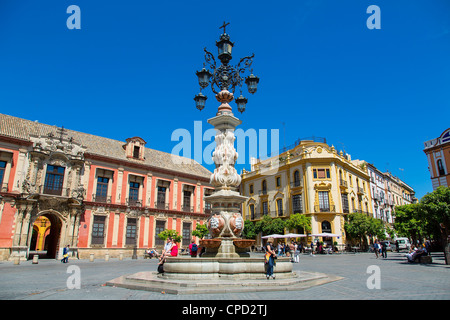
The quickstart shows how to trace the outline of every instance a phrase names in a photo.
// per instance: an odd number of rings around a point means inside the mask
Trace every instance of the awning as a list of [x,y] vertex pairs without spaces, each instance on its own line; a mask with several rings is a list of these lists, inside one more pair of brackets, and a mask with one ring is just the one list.
[[271,234],[273,235],[269,235],[261,237],[262,239],[275,238],[282,238],[283,236],[284,235],[276,234]]
[[310,234],[310,236],[315,237],[338,237],[342,236],[340,234],[324,233],[319,233],[315,234]]

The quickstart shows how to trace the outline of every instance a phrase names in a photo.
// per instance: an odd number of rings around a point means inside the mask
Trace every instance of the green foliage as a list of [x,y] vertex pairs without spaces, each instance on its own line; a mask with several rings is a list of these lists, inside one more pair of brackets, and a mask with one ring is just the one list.
[[443,224],[449,231],[450,227],[450,187],[439,186],[437,189],[430,193],[428,193],[421,199],[420,203],[427,221],[436,224]]
[[395,216],[394,228],[396,231],[398,236],[408,237],[414,240],[418,239],[424,233],[425,227],[427,223],[422,214],[422,209],[420,204],[410,204],[406,205],[398,206],[395,209]]
[[361,243],[364,241],[367,236],[375,236],[379,239],[385,239],[386,237],[385,233],[386,229],[383,222],[381,220],[369,217],[365,214],[361,213],[353,213],[348,216],[348,221],[345,223],[344,228],[347,233],[351,238],[356,239]]
[[170,237],[177,243],[181,242],[182,236],[178,234],[178,232],[174,230],[168,229],[166,229],[158,234],[158,237],[163,240],[167,240]]
[[283,220],[279,218],[274,219],[267,215],[266,215],[254,225],[257,232],[261,232],[265,235],[274,234],[283,234],[285,225]]
[[311,226],[311,217],[301,214],[297,213],[290,216],[285,222],[285,224],[286,228],[291,229],[295,229],[300,230],[298,229],[303,229],[305,233],[310,233],[312,229]]
[[202,239],[207,235],[209,234],[209,230],[207,228],[206,224],[201,224],[197,223],[196,225],[196,229],[192,232],[192,235],[200,238],[201,239]]
[[250,239],[256,239],[257,233],[255,223],[250,220],[245,220],[244,224],[244,228],[242,234],[243,238]]
[[[394,227],[397,234],[403,236],[411,238],[413,241],[420,240],[425,236],[439,240],[443,237],[445,239],[450,229],[450,187],[441,186],[432,192],[427,194],[421,199],[419,203],[399,206],[395,207],[395,220]],[[441,229],[446,231],[441,235]]]

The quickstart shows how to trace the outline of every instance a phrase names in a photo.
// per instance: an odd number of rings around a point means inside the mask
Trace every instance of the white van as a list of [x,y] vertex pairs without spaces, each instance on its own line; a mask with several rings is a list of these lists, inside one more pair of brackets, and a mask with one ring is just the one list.
[[397,242],[399,247],[398,250],[406,249],[404,250],[409,250],[411,246],[411,245],[408,238],[404,237],[398,237],[400,238],[395,238],[395,242],[393,243],[397,244]]

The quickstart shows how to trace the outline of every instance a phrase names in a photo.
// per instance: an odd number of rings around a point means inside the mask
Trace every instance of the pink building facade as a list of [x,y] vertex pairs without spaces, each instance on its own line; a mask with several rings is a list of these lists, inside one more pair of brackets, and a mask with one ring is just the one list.
[[165,229],[175,230],[183,237],[181,247],[186,248],[192,239],[192,233],[198,223],[204,224],[209,214],[209,208],[203,198],[213,192],[209,179],[211,172],[193,160],[146,148],[147,142],[139,137],[128,138],[125,142],[105,138],[0,114],[0,259],[5,260],[18,256],[26,260],[30,254],[30,245],[33,241],[33,224],[39,216],[46,216],[51,223],[46,255],[50,258],[58,258],[63,247],[69,245],[73,254],[81,258],[88,258],[91,254],[102,259],[107,253],[110,257],[129,256],[136,252],[140,257],[147,248],[162,248],[163,242],[157,235]]

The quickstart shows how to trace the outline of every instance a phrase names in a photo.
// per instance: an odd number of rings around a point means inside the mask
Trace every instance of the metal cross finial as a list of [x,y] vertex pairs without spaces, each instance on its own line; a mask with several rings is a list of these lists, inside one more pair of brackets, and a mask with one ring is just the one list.
[[68,134],[64,132],[66,131],[65,130],[63,126],[62,127],[57,129],[58,132],[60,136],[59,138],[61,143],[63,140],[63,136]]
[[226,23],[225,20],[223,24],[220,28],[219,26],[219,29],[222,28],[224,29],[224,33],[223,31],[224,35],[226,32],[226,26],[230,24],[231,23]]

